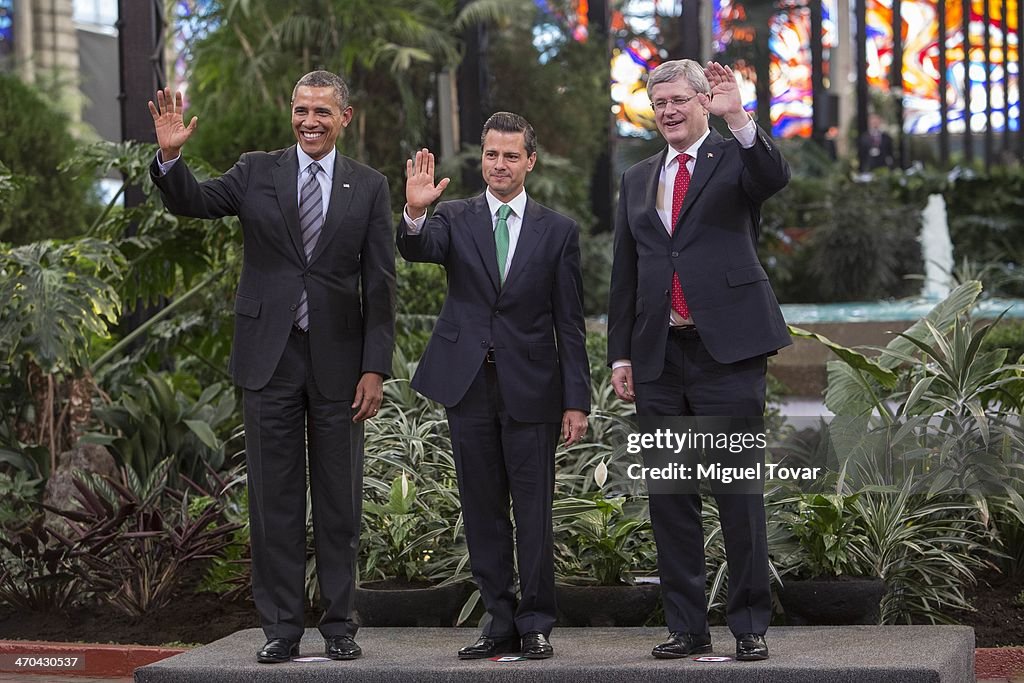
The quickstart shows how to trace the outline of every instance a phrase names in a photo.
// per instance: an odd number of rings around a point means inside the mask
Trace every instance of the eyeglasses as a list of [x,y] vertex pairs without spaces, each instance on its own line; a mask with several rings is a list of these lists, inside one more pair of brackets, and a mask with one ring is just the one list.
[[668,105],[670,104],[677,108],[681,108],[691,100],[695,98],[697,94],[687,97],[675,97],[668,100],[662,99],[655,100],[652,104],[656,112],[662,112],[667,109]]

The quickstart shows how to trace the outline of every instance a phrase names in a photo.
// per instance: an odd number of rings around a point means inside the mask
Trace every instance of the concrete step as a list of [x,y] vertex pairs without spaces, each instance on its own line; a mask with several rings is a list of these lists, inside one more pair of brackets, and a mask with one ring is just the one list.
[[[767,636],[772,658],[761,662],[734,662],[735,641],[726,628],[712,628],[714,654],[731,658],[722,662],[653,659],[649,651],[667,635],[661,628],[558,628],[551,636],[556,655],[549,660],[501,662],[487,660],[459,661],[454,654],[458,648],[476,640],[476,629],[418,628],[363,628],[356,637],[365,654],[361,659],[347,662],[317,661],[264,665],[255,663],[255,652],[265,642],[261,629],[243,630],[219,641],[135,670],[135,683],[194,683],[281,681],[455,682],[466,681],[536,682],[579,681],[617,683],[627,681],[718,683],[749,681],[781,683],[959,683],[974,681],[974,634],[972,628],[960,626],[855,626],[847,627],[772,627]],[[301,655],[315,657],[323,653],[323,642],[317,630],[309,629],[302,642]]]

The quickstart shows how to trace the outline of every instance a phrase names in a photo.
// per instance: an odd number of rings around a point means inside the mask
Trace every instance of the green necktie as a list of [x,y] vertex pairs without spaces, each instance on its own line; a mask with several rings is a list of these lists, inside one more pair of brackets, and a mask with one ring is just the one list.
[[503,284],[506,276],[505,270],[509,246],[509,233],[507,221],[508,216],[512,213],[511,206],[504,204],[499,207],[497,212],[498,218],[495,229],[495,239],[497,254],[497,258],[500,280]]

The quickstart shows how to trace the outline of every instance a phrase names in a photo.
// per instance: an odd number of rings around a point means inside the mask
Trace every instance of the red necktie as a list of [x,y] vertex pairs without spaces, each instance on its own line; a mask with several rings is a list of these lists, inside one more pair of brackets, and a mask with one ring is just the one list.
[[[672,205],[672,234],[675,231],[684,199],[688,189],[691,177],[686,165],[690,157],[688,154],[682,154],[677,157],[678,161],[678,167],[674,183]],[[688,307],[678,275],[674,271],[671,292],[671,306],[683,319],[688,319],[690,315]]]

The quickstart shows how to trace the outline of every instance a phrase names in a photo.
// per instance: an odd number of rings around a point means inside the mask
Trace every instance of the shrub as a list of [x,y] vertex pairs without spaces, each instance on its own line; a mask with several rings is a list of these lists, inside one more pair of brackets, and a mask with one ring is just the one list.
[[0,163],[4,164],[18,181],[17,190],[0,204],[0,241],[22,244],[46,238],[61,238],[82,234],[91,216],[97,215],[99,210],[91,195],[92,176],[78,177],[59,169],[74,152],[76,144],[69,132],[69,119],[56,108],[54,102],[10,74],[0,74],[0,129],[5,133],[0,138]]

